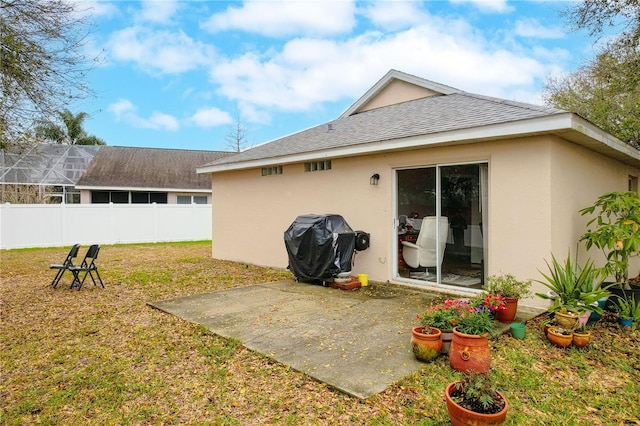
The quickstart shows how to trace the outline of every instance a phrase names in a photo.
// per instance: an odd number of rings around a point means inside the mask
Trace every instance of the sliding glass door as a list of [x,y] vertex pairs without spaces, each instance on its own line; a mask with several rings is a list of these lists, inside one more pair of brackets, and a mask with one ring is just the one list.
[[486,232],[487,198],[487,163],[482,163],[435,166],[420,168],[397,170],[396,221],[398,238],[397,265],[398,278],[418,283],[426,283],[471,288],[480,288],[484,282],[484,268]]

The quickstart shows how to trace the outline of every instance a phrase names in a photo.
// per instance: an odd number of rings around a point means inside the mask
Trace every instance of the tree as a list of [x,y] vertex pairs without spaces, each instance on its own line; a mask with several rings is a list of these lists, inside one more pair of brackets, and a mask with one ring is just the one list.
[[567,19],[575,29],[585,29],[589,31],[590,36],[601,37],[607,27],[620,27],[623,29],[618,36],[616,42],[637,47],[640,41],[640,0],[584,0],[566,10],[564,14]]
[[575,112],[630,145],[640,149],[640,56],[635,49],[619,45],[617,50],[609,49],[601,53],[592,61],[565,77],[547,79],[544,96],[546,103],[555,107]]
[[239,115],[237,115],[235,123],[231,125],[228,133],[225,138],[226,146],[231,150],[235,152],[240,152],[247,148],[248,141],[247,136],[248,130],[242,123]]
[[0,148],[8,148],[27,135],[37,117],[54,118],[57,112],[75,100],[86,97],[90,92],[83,82],[86,74],[91,67],[91,63],[83,54],[82,47],[83,41],[88,33],[86,15],[81,14],[78,8],[81,3],[62,0],[0,0],[0,85],[2,89],[0,100]]
[[632,146],[640,149],[640,0],[584,0],[567,9],[564,14],[574,29],[587,29],[590,35],[599,39],[604,35],[606,29],[615,27],[622,28],[621,32],[604,46],[594,59],[590,61],[568,76],[548,79],[543,94],[546,104],[575,112]]
[[36,128],[36,137],[42,138],[58,144],[83,145],[105,145],[106,143],[101,139],[95,136],[87,134],[83,127],[84,120],[88,117],[88,113],[82,112],[75,115],[67,109],[57,113],[62,122],[62,126],[52,121],[43,120]]

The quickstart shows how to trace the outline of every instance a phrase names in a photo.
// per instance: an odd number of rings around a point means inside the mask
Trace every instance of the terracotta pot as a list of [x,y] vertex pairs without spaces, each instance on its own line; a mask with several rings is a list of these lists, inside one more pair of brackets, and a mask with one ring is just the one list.
[[417,360],[429,362],[433,360],[439,356],[442,348],[441,331],[436,328],[431,328],[431,334],[423,334],[424,327],[414,327],[412,330],[412,335],[411,340],[413,352]]
[[456,327],[453,330],[453,337],[449,353],[449,359],[451,368],[464,373],[471,371],[485,373],[489,371],[491,360],[491,353],[488,339],[488,335],[471,335],[459,332]]
[[560,312],[555,312],[555,319],[559,326],[566,329],[573,329],[579,319],[578,315],[572,312],[568,312],[564,313]]
[[496,320],[503,323],[509,323],[513,322],[516,316],[518,303],[518,298],[505,298],[505,309],[496,312]]
[[447,330],[441,330],[441,332],[442,348],[441,353],[446,354],[448,354],[450,349],[451,342],[453,337],[453,330],[449,329]]
[[578,348],[582,348],[588,345],[591,339],[591,335],[589,332],[585,333],[583,333],[573,332],[572,341],[573,345],[577,347]]
[[573,339],[572,334],[566,335],[562,334],[557,331],[558,327],[550,327],[548,330],[547,337],[551,343],[558,347],[564,348],[571,345]]
[[501,425],[505,421],[508,409],[508,402],[502,393],[498,392],[500,396],[505,402],[505,406],[500,412],[493,414],[485,414],[473,412],[462,407],[452,400],[451,395],[455,389],[456,382],[452,382],[447,385],[445,392],[446,404],[450,419],[453,426],[459,426],[474,425],[478,426],[483,425]]

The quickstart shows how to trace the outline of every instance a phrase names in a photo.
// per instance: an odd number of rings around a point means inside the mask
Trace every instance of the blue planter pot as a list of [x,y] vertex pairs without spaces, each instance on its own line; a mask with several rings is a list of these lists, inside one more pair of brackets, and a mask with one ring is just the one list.
[[627,318],[618,318],[618,321],[621,326],[626,327],[631,327],[633,323],[633,319]]
[[[589,322],[591,323],[596,322],[601,319],[602,315],[595,312],[592,312],[589,318]],[[604,310],[606,303],[608,299],[608,296],[597,301],[599,307]]]

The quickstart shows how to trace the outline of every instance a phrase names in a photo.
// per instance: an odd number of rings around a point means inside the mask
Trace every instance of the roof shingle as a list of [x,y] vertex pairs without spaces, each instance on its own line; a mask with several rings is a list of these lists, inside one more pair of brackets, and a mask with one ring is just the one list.
[[312,152],[416,136],[516,121],[552,115],[567,112],[553,108],[505,100],[463,92],[457,92],[450,94],[423,98],[350,115],[256,147],[233,156],[217,160],[207,165],[217,165],[230,164]]
[[77,186],[93,186],[115,188],[121,187],[183,189],[210,189],[212,184],[209,176],[196,174],[196,167],[233,154],[229,152],[127,147],[102,146],[96,154],[83,175],[77,182]]

